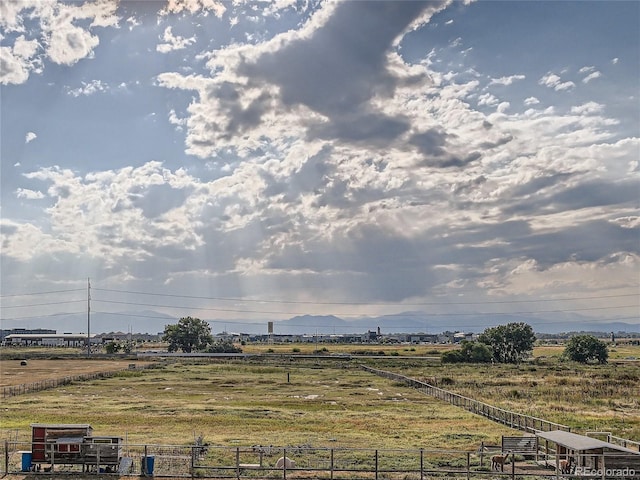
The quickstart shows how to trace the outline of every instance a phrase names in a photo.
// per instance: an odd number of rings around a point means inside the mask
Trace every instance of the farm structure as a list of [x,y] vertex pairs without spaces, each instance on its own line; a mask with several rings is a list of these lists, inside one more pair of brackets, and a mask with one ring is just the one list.
[[618,471],[631,470],[640,473],[640,452],[598,439],[569,432],[557,430],[558,431],[536,432],[540,446],[544,446],[545,453],[555,452],[556,468],[566,464],[568,471],[562,473],[576,473],[581,474],[599,471]]
[[102,466],[111,469],[119,464],[121,456],[121,448],[122,438],[118,437],[92,436],[93,430],[89,424],[32,424],[31,464],[37,467],[42,464],[64,464],[81,465],[88,467],[94,466],[98,469]]

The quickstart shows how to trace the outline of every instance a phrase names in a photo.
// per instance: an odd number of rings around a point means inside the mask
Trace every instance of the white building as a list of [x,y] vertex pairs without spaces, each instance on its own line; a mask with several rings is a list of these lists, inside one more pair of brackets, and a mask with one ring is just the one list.
[[[68,347],[81,347],[86,345],[87,339],[87,334],[79,334],[65,333],[63,334],[13,334],[7,335],[4,339],[4,344],[8,346],[45,346]],[[97,344],[102,340],[92,333],[89,337],[92,344]]]

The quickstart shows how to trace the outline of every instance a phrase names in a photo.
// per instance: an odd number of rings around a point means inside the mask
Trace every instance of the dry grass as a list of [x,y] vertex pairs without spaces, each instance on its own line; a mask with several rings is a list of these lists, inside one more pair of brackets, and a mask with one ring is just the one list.
[[38,382],[44,380],[56,379],[83,374],[126,369],[130,363],[135,363],[141,365],[149,362],[133,362],[130,360],[91,360],[83,358],[79,358],[71,360],[59,360],[29,359],[26,366],[22,366],[20,360],[10,359],[4,359],[0,360],[0,387],[17,385]]
[[219,364],[189,364],[175,363],[160,369],[124,373],[117,377],[70,385],[63,388],[7,399],[3,405],[3,426],[27,432],[30,423],[90,423],[98,435],[121,435],[131,443],[163,443],[188,444],[200,433],[213,445],[296,445],[401,448],[419,447],[476,449],[481,442],[496,443],[502,434],[509,434],[509,430],[452,406],[439,402],[403,385],[397,385],[354,368],[317,368],[313,366],[264,366],[241,363]]

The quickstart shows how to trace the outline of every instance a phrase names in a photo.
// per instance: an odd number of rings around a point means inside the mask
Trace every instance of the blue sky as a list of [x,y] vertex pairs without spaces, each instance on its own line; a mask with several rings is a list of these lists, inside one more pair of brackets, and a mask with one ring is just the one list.
[[[429,309],[432,313],[471,312],[533,312],[541,309],[638,323],[640,269],[639,156],[640,3],[607,1],[343,2],[174,0],[166,1],[90,1],[20,0],[0,3],[2,319],[5,325],[28,325],[30,317],[78,310],[90,277],[97,307],[105,312],[149,308],[178,316],[192,315],[210,318],[282,317],[299,312],[353,316]],[[143,294],[174,295],[164,299]]]

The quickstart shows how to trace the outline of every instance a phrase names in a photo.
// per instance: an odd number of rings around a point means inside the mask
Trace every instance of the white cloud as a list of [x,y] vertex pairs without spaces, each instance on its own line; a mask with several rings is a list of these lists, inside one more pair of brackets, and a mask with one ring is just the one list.
[[497,106],[496,111],[499,113],[505,113],[508,108],[510,107],[510,103],[508,102],[502,102]]
[[[90,31],[98,27],[118,27],[118,19],[115,13],[118,3],[108,0],[101,0],[79,4],[67,4],[53,1],[23,0],[18,2],[0,2],[0,26],[8,32],[26,32],[24,22],[26,18],[35,23],[36,27],[30,27],[29,35],[35,38],[26,39],[24,35],[17,36],[12,44],[5,41],[5,45],[0,48],[0,57],[3,67],[0,73],[0,84],[20,84],[26,82],[32,72],[41,73],[43,68],[43,61],[46,57],[53,62],[62,65],[72,65],[84,58],[92,57],[94,48],[99,44],[99,38]],[[89,21],[89,26],[78,26],[83,21]]]
[[23,34],[16,38],[12,47],[4,46],[0,46],[0,62],[3,66],[0,70],[0,84],[20,84],[25,82],[32,71],[39,72],[41,68],[41,63],[39,59],[35,58],[38,48],[38,43],[34,40],[26,40]]
[[592,72],[596,69],[595,68],[594,66],[586,66],[579,69],[579,73],[585,73]]
[[611,61],[612,64],[615,65],[619,62],[619,58],[617,56],[615,59],[614,57]]
[[165,30],[163,36],[164,43],[157,45],[156,50],[161,53],[168,53],[172,51],[184,49],[191,44],[195,43],[196,39],[195,37],[186,38],[179,36],[174,36],[172,32],[172,27],[168,26]]
[[579,106],[575,106],[571,108],[571,113],[582,115],[589,115],[603,112],[604,106],[595,102],[588,102]]
[[583,83],[587,83],[594,79],[598,78],[602,76],[601,72],[597,71],[594,71],[591,73],[582,80]]
[[227,9],[224,1],[214,0],[168,0],[167,4],[161,13],[164,14],[173,14],[185,12],[185,11],[193,14],[199,11],[212,12],[216,17],[221,18]]
[[109,91],[109,86],[100,80],[93,80],[89,82],[81,82],[83,86],[73,89],[67,88],[67,93],[73,97],[86,96],[92,95],[96,93],[103,93]]
[[549,72],[540,79],[538,83],[547,87],[552,88],[557,91],[562,91],[571,89],[575,87],[575,83],[570,81],[562,82],[561,77],[553,73]]
[[527,98],[523,101],[524,105],[529,106],[538,104],[541,102],[535,97],[532,96]]
[[483,94],[478,97],[479,101],[478,100],[478,105],[485,105],[492,106],[498,104],[499,100],[493,95],[489,93],[484,93],[486,94]]
[[22,198],[30,200],[35,200],[42,199],[44,198],[44,194],[42,192],[30,190],[28,189],[18,188],[16,192],[16,195],[18,198]]
[[505,76],[498,78],[492,78],[489,84],[489,86],[494,85],[502,85],[506,86],[511,85],[514,81],[521,80],[525,79],[527,77],[524,75],[512,75],[510,76]]
[[29,143],[37,138],[37,135],[33,132],[28,132],[25,137],[25,143]]

